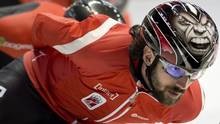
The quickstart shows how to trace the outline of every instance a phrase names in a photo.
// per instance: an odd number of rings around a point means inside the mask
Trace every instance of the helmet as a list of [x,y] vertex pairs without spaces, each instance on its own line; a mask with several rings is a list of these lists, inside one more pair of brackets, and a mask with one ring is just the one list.
[[166,3],[161,4],[152,9],[144,19],[142,23],[140,33],[139,35],[146,43],[157,55],[166,59],[171,63],[189,70],[193,72],[195,71],[199,71],[208,67],[213,64],[216,56],[218,44],[218,32],[215,24],[211,17],[201,8],[193,4],[179,1],[171,1]]
[[75,0],[73,4],[69,7],[65,13],[64,17],[68,17],[76,19],[80,21],[84,20],[84,19],[93,14],[103,14],[108,16],[118,21],[123,23],[125,22],[124,19],[119,11],[115,6],[110,3],[103,0]]
[[111,3],[118,8],[119,11],[122,12],[126,6],[128,1],[129,0],[105,0]]

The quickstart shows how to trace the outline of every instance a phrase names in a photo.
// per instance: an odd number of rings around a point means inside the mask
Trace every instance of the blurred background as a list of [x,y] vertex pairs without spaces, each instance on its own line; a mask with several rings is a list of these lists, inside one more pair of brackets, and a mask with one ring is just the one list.
[[[205,105],[203,110],[197,118],[191,122],[188,123],[191,124],[220,124],[220,79],[217,77],[220,76],[220,52],[217,57],[217,60],[212,67],[207,70],[204,75],[200,80],[201,85],[203,89],[205,92]],[[131,24],[141,24],[142,21],[144,17],[148,12],[150,10],[162,2],[166,2],[168,0],[129,0],[127,7],[129,14],[130,12]],[[219,31],[220,29],[220,1],[218,0],[187,0],[190,2],[198,5],[206,11],[213,19],[216,23]]]

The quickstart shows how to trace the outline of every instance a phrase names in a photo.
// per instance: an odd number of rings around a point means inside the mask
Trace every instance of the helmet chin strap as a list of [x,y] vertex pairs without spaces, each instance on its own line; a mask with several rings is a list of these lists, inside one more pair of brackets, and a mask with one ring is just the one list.
[[141,68],[143,63],[143,60],[140,60],[138,67],[139,78],[141,82],[144,87],[145,88],[149,90],[150,92],[154,92],[155,88],[152,83],[152,73],[156,66],[159,60],[159,56],[157,54],[154,60],[150,66],[147,66],[146,71],[145,69],[146,75],[147,77],[149,82],[147,82],[145,81],[141,72]]

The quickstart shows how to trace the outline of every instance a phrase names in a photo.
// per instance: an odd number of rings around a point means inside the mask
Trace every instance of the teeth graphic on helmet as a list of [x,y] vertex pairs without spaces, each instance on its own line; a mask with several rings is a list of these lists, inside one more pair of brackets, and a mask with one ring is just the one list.
[[208,50],[210,45],[210,40],[209,42],[208,38],[203,38],[199,37],[201,38],[192,38],[189,43],[191,49],[196,52],[201,52],[199,53],[204,52]]
[[207,39],[209,38],[192,38],[192,40],[190,42],[197,44],[206,44],[211,42]]

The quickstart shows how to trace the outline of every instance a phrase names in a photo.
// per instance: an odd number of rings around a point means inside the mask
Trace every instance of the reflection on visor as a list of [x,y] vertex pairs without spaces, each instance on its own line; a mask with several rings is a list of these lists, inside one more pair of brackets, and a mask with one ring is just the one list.
[[188,76],[190,79],[195,80],[199,78],[203,75],[204,71],[204,70],[199,71],[195,72],[192,72],[192,73],[184,69],[170,63],[163,59],[159,59],[162,64],[163,67],[166,72],[171,76],[175,78],[180,78],[186,76]]

